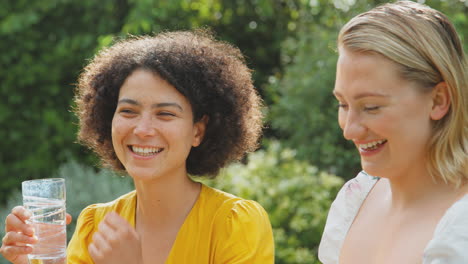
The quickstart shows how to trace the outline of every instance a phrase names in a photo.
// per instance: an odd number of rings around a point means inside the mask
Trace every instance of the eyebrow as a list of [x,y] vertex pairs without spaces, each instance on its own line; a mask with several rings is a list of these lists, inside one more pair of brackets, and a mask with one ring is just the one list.
[[[361,99],[367,97],[387,97],[389,96],[384,94],[373,92],[365,92],[357,94],[352,98],[356,100]],[[333,89],[333,94],[338,97],[343,97],[338,91],[334,90]]]
[[[152,108],[169,107],[174,107],[179,109],[182,111],[184,111],[182,107],[179,104],[171,102],[162,102],[164,103],[160,103],[152,104],[151,106]],[[132,99],[129,99],[125,98],[118,101],[118,105],[119,104],[125,103],[138,106],[142,105],[140,103]]]

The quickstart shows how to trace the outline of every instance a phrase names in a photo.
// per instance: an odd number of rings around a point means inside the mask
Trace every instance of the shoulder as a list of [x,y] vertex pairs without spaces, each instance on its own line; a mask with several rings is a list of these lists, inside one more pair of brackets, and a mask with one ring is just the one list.
[[356,177],[346,182],[340,190],[337,195],[330,208],[329,214],[327,219],[327,223],[334,220],[344,218],[349,221],[353,220],[355,215],[361,206],[363,202],[379,178],[370,175],[364,172],[360,172]]
[[364,199],[370,191],[375,184],[379,178],[370,175],[363,171],[354,178],[350,180],[345,183],[340,191],[339,195],[344,196],[347,200],[350,198],[354,200],[358,200],[359,201]]
[[465,263],[468,259],[468,209],[468,194],[465,196],[450,207],[440,221],[437,226],[432,239],[428,244],[424,252],[424,264],[441,263],[445,263],[449,264],[456,263]]
[[213,231],[216,235],[215,239],[216,249],[216,263],[273,263],[274,255],[274,249],[273,234],[268,215],[264,208],[256,201],[246,200],[224,192],[208,187],[208,196],[212,198],[211,203],[216,206],[212,224]]
[[204,186],[205,197],[206,202],[205,209],[211,208],[215,218],[220,219],[232,219],[236,221],[249,222],[255,222],[264,223],[266,220],[269,226],[268,216],[264,208],[260,204],[255,201],[243,199],[234,195],[210,187]]
[[346,182],[338,193],[330,208],[325,227],[319,247],[319,258],[324,263],[337,263],[342,244],[351,224],[365,199],[379,178],[370,175],[362,171],[356,177]]
[[346,182],[343,186],[338,193],[336,198],[333,202],[330,209],[329,214],[329,218],[327,221],[341,215],[345,212],[351,212],[347,217],[355,219],[353,213],[357,213],[357,211],[361,206],[363,202],[379,178],[370,175],[364,172],[360,172],[356,177]]

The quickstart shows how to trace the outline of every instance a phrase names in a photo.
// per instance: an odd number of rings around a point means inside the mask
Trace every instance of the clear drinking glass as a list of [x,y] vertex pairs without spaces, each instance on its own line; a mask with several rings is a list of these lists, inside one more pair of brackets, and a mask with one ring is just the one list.
[[38,242],[32,246],[34,251],[28,255],[30,264],[66,264],[66,245],[67,241],[66,236],[66,195],[65,180],[58,178],[51,178],[49,179],[44,179],[25,181],[22,184],[23,205],[27,210],[31,212],[31,218],[26,222],[34,227]]

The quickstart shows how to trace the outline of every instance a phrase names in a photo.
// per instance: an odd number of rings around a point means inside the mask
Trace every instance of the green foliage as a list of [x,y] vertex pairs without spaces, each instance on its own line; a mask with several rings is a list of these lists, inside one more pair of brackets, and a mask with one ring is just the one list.
[[[70,110],[73,93],[73,84],[86,59],[92,55],[99,36],[107,32],[113,32],[120,28],[122,10],[126,10],[127,6],[124,1],[105,0],[97,2],[90,0],[81,1],[61,0],[23,1],[8,1],[0,10],[0,49],[2,53],[0,57],[0,92],[2,99],[0,106],[0,122],[1,126],[0,157],[0,202],[4,201],[8,193],[23,180],[34,178],[49,177],[57,169],[59,165],[72,157],[76,159],[91,162],[91,158],[78,145],[74,144],[76,132],[75,119]],[[116,19],[107,20],[112,17]]]
[[[298,25],[298,37],[287,39],[283,44],[283,63],[287,65],[284,70],[283,74],[273,81],[269,88],[274,102],[270,108],[269,117],[272,127],[280,132],[281,138],[287,146],[297,149],[299,158],[308,160],[320,168],[342,176],[350,177],[356,175],[359,169],[359,158],[352,145],[344,140],[337,122],[336,112],[337,104],[331,91],[334,85],[336,58],[336,36],[340,26],[347,18],[345,12],[333,8],[325,1],[319,1],[316,6],[310,7],[312,11],[303,14],[302,24]],[[310,16],[313,11],[317,16]]]
[[234,164],[225,169],[217,179],[208,181],[209,185],[244,198],[258,201],[268,212],[273,229],[275,242],[275,263],[280,264],[292,263],[296,264],[307,263],[319,263],[317,257],[317,251],[330,205],[343,183],[341,178],[321,171],[304,161],[296,161],[294,150],[282,148],[279,142],[271,142],[267,148],[256,152],[249,155],[247,164]]

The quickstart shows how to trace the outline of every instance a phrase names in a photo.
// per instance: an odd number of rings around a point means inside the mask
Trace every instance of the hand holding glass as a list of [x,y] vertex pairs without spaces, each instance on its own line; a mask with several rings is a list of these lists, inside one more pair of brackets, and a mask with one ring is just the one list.
[[38,239],[37,243],[32,245],[33,251],[28,257],[30,264],[66,264],[66,215],[65,202],[66,202],[65,179],[45,179],[26,181],[22,183],[23,206],[32,214],[31,218],[26,222],[35,228],[35,235]]

